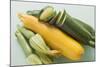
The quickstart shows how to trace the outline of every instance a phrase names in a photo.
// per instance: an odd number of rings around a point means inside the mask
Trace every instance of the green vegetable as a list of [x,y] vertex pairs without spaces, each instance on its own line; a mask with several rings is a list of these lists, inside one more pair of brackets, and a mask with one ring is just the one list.
[[50,50],[50,49],[46,44],[41,36],[42,35],[37,34],[36,35],[30,38],[29,41],[31,47],[37,51],[44,54],[49,55],[56,55],[56,53],[59,53],[55,51],[57,50]]
[[[61,11],[60,10],[60,14],[58,14],[58,17],[56,21],[56,24],[62,24],[65,20],[64,19],[65,15],[66,17],[65,10]],[[63,20],[64,20],[64,21],[63,22]]]
[[60,15],[58,14],[59,15],[57,21],[56,20],[56,25],[62,25],[66,20],[66,12],[67,11],[63,10]]
[[[41,38],[37,38],[35,36],[42,37],[41,36],[37,34],[36,36],[34,33],[31,32],[30,30],[28,30],[23,27],[18,26],[18,31],[16,32],[16,36],[21,46],[24,49],[24,51],[27,57],[27,59],[26,59],[29,64],[41,64],[44,63],[45,64],[53,63],[53,62],[49,56],[45,55],[44,53],[38,52],[38,49],[41,47],[42,49],[40,49],[42,51],[43,48],[45,50],[46,49],[46,50],[51,50],[47,47],[44,42]],[[25,37],[30,39],[30,36],[36,38],[34,40],[38,41],[36,43],[38,43],[38,44],[34,44],[35,45],[33,49],[35,49],[35,53],[32,53],[32,50],[27,42],[23,36],[24,35]],[[22,32],[20,33],[20,31]],[[21,33],[23,33],[23,35]],[[43,44],[41,44],[42,42]],[[19,31],[19,30],[21,30]],[[25,33],[27,33],[25,34]],[[38,39],[38,40],[37,40]],[[38,46],[39,45],[39,46]]]
[[91,26],[80,20],[76,18],[73,18],[74,20],[75,21],[85,28],[90,32],[93,37],[92,37],[94,41],[95,39],[95,31]]
[[41,10],[41,11],[39,19],[43,21],[49,21],[53,16],[54,18],[54,16],[56,12],[55,12],[53,7],[49,6],[46,7]]
[[35,10],[31,11],[27,11],[27,14],[30,15],[34,16],[39,17],[40,13],[40,10]]
[[32,52],[32,51],[29,46],[22,34],[17,30],[15,34],[20,45],[23,49],[26,55],[27,56],[33,53]]
[[36,54],[32,54],[28,56],[26,60],[29,64],[43,64],[43,63],[40,57],[39,58]]
[[[90,31],[89,31],[84,27],[86,26],[81,26],[83,25],[77,22],[79,21],[74,20],[68,13],[64,13],[66,14],[66,21],[62,24],[56,24],[56,26],[57,26],[65,32],[69,34],[77,40],[81,42],[82,43],[86,44],[90,46],[95,47],[95,45],[90,43],[91,40],[92,42],[93,37]],[[59,18],[58,17],[58,19],[59,19]],[[57,23],[57,22],[56,21],[56,23]],[[69,27],[69,28],[68,29],[68,27]]]
[[60,11],[57,15],[57,12],[54,17],[49,21],[50,24],[54,24],[56,21],[60,13]]
[[26,55],[27,59],[26,59],[29,64],[42,64],[42,62],[39,57],[35,54],[33,54],[31,49],[25,39],[21,33],[17,30],[15,34],[20,45],[24,51]]
[[29,39],[33,36],[36,34],[31,31],[26,29],[27,28],[22,27],[19,25],[17,25],[17,29],[28,39]]
[[44,64],[49,64],[53,63],[53,59],[47,55],[40,52],[36,51],[36,53]]
[[50,52],[50,50],[46,45],[42,38],[39,34],[36,34],[36,35],[30,38],[29,40],[30,46],[34,49],[35,49],[36,52],[39,57],[44,64],[49,64],[54,62],[50,59],[51,58],[47,56],[49,50]]

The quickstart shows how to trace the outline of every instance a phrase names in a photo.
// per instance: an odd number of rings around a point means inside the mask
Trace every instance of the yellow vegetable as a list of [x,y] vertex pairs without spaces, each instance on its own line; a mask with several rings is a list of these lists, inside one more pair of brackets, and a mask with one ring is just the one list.
[[67,35],[66,35],[61,31],[57,28],[46,23],[38,21],[38,17],[37,19],[36,17],[25,14],[18,14],[18,16],[23,23],[25,27],[35,32],[41,34],[39,35],[43,35],[42,36],[49,46],[53,49],[55,49],[61,52],[61,54],[67,58],[71,59],[72,60],[79,60],[84,52],[84,50],[82,46],[76,41]]

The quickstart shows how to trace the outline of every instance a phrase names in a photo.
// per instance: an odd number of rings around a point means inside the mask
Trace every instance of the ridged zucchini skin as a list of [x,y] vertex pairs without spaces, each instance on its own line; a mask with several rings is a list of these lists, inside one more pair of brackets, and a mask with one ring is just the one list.
[[18,29],[15,33],[16,36],[18,41],[24,52],[27,58],[26,57],[26,61],[29,63],[27,64],[42,64],[42,62],[38,56],[34,53],[33,53],[31,48],[24,37]]
[[91,26],[80,20],[76,18],[73,18],[75,22],[76,21],[78,23],[90,32],[92,36],[92,39],[95,40],[95,31]]
[[[66,16],[66,20],[62,25],[58,24],[60,25],[57,24],[55,25],[64,31],[65,32],[69,34],[77,40],[81,42],[82,43],[86,44],[90,46],[95,47],[95,45],[90,43],[90,41],[93,41],[94,43],[93,38],[94,37],[93,34],[94,30],[89,26],[85,24],[84,24],[80,21],[76,19],[73,19],[67,12],[66,14],[67,18]],[[92,35],[91,33],[92,31]],[[57,22],[56,21],[56,23],[57,23]],[[82,24],[83,24],[83,25],[82,26]]]
[[19,43],[19,44],[23,50],[26,56],[30,56],[28,55],[32,54],[32,51],[29,45],[24,37],[19,31],[18,29],[15,33],[16,36]]
[[[83,44],[84,44],[94,47],[94,46],[89,43],[90,39],[86,39],[85,37],[80,35],[79,33],[74,33],[77,31],[73,31],[73,29],[68,26],[66,26],[67,24],[68,23],[64,23],[61,27],[61,25],[57,26],[59,25],[55,25],[64,32],[71,36],[72,37],[76,40]],[[67,32],[66,33],[66,31],[67,31]]]

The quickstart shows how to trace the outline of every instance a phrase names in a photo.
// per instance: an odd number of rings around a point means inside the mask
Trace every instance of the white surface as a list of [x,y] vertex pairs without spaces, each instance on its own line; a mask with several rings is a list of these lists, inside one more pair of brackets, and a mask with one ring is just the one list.
[[[11,37],[12,35],[11,40],[11,65],[27,65],[26,61],[25,60],[26,58],[23,52],[23,51],[17,41],[15,37],[16,25],[20,23],[21,23],[16,14],[19,13],[24,13],[28,10],[33,10],[40,9],[48,5],[55,6],[53,7],[57,10],[61,10],[66,9],[68,13],[71,13],[69,14],[75,17],[83,20],[88,22],[88,24],[92,26],[94,29],[94,6],[86,6],[74,5],[62,4],[58,4],[44,3],[28,2],[24,2],[12,1],[11,4]],[[94,53],[94,49],[89,47],[86,47],[84,56],[83,57],[81,61],[93,61],[94,59],[94,55],[95,57]],[[68,60],[64,58],[62,58],[54,60],[58,63],[63,62],[71,62],[73,61],[68,61]]]
[[[33,1],[46,2],[54,2],[61,3],[65,3],[78,4],[87,4],[85,5],[89,4],[87,5],[92,5],[96,4],[96,0],[16,0],[17,1]],[[11,0],[13,1],[15,1],[13,0]]]
[[[10,40],[9,36],[10,34],[9,29],[10,31],[9,27],[10,29],[9,14],[9,1],[11,0],[0,0],[0,10],[1,8],[0,13],[0,18],[3,18],[1,19],[0,20],[1,21],[0,24],[1,22],[0,27],[0,67],[9,67],[10,60],[10,56],[9,53],[10,55],[9,49],[10,51],[10,45],[9,40]],[[100,17],[99,12],[100,14],[100,8],[99,10],[100,6],[99,8],[100,4],[100,1],[98,0],[47,0],[45,1],[50,1],[54,2],[52,1],[59,2],[71,3],[82,4],[89,4],[96,5],[97,9],[96,13],[97,13],[96,19],[97,17],[96,30],[96,47],[97,45],[96,50],[96,62],[77,63],[65,64],[61,64],[49,65],[35,66],[26,66],[29,67],[52,67],[50,66],[54,67],[57,66],[58,67],[62,67],[60,66],[65,67],[63,66],[68,67],[75,67],[73,66],[82,67],[88,67],[86,66],[91,67],[98,67],[100,64],[100,52],[99,54],[100,50],[100,47],[99,42],[100,44],[99,40],[100,42],[100,30],[99,32],[100,26],[100,22],[99,24],[100,20]],[[40,0],[35,0],[38,1],[42,1]],[[46,0],[41,0],[44,1]]]
[[[5,67],[9,66],[10,58],[10,16],[9,12],[10,14],[9,5],[9,1],[7,0],[3,0],[1,1],[0,2],[0,9],[1,7],[0,11],[1,9],[0,14],[0,18],[3,18],[1,19],[0,20],[0,67]],[[4,13],[5,13],[5,14],[4,15]]]

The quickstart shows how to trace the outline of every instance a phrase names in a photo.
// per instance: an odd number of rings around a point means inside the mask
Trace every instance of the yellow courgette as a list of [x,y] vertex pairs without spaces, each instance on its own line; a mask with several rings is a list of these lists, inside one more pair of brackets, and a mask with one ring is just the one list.
[[84,48],[76,41],[67,35],[66,35],[61,31],[57,28],[51,25],[50,25],[47,23],[42,22],[38,21],[39,20],[35,17],[30,15],[24,14],[18,14],[18,16],[23,23],[25,27],[35,32],[40,34],[45,40],[49,46],[53,49],[59,50],[64,57],[65,55],[65,57],[70,59],[73,60],[79,60],[84,52]]

